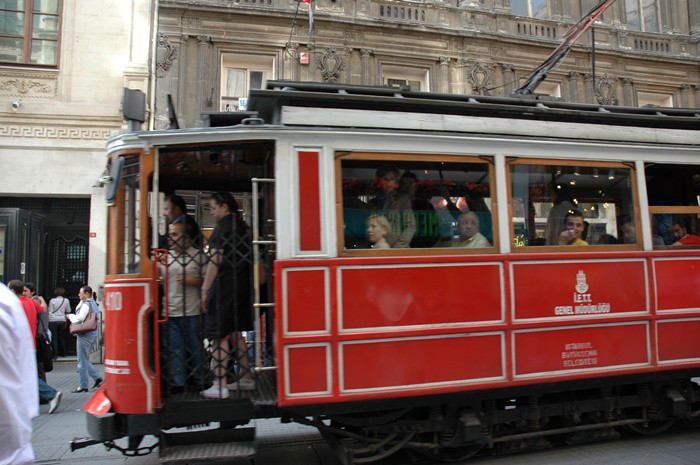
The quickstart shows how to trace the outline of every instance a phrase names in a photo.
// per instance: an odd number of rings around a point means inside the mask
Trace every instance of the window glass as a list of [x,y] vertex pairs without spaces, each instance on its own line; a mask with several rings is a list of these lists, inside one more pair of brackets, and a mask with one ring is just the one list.
[[250,79],[249,90],[256,89],[262,89],[266,82],[267,78],[267,71],[260,71],[250,70]]
[[226,96],[237,97],[245,97],[245,70],[239,69],[227,69]]
[[641,23],[639,7],[638,0],[625,0],[626,11],[627,25],[629,29],[637,30],[641,30]]
[[644,19],[644,30],[648,32],[659,32],[659,21],[658,8],[655,0],[642,0]]
[[549,18],[549,14],[548,9],[547,0],[530,0],[531,4],[531,13],[532,17],[538,18],[545,19]]
[[634,211],[631,170],[625,166],[611,167],[523,164],[513,164],[510,168],[513,209],[514,247],[543,246],[637,244],[638,240]]
[[513,14],[521,16],[529,16],[528,9],[528,0],[511,0],[511,9]]
[[491,248],[495,237],[490,180],[490,165],[486,162],[454,162],[344,159],[341,163],[344,249],[449,248]]
[[6,11],[0,10],[0,33],[15,36],[23,36],[24,20],[25,15],[23,13],[11,11]]
[[700,167],[689,165],[649,164],[645,167],[645,172],[652,231],[652,244],[655,249],[659,249],[683,247],[700,247]]
[[0,61],[12,63],[21,63],[22,59],[23,43],[23,39],[0,37]]
[[33,5],[33,11],[39,13],[58,14],[59,10],[59,0],[34,0]]

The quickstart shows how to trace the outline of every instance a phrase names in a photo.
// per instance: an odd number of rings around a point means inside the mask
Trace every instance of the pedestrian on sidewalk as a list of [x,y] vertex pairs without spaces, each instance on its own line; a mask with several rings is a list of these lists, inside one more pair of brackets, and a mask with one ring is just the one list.
[[54,297],[50,300],[48,305],[49,323],[49,328],[51,332],[54,357],[60,356],[65,358],[66,354],[66,314],[71,312],[70,302],[65,297],[65,288],[59,287],[54,290]]
[[32,431],[32,419],[38,416],[38,395],[36,366],[32,340],[32,335],[28,320],[16,295],[7,288],[4,284],[0,283],[0,378],[4,384],[0,392],[0,464],[26,465],[34,463],[34,454],[31,443]]
[[[37,302],[24,296],[24,284],[18,280],[13,280],[8,283],[8,287],[13,291],[18,298],[27,318],[33,339],[35,353],[34,358],[36,367],[36,344],[37,318],[42,309]],[[62,393],[49,385],[43,380],[37,376],[39,399],[39,403],[48,403],[50,406],[48,413],[51,414],[55,412],[60,404]]]
[[[79,377],[79,387],[71,391],[73,393],[80,393],[89,391],[89,377],[94,380],[93,388],[99,387],[103,381],[99,373],[88,359],[97,340],[98,331],[96,330],[77,334],[78,369]],[[66,317],[71,323],[82,323],[91,311],[96,312],[99,322],[99,311],[97,307],[97,303],[94,301],[92,288],[88,286],[84,286],[80,288],[79,294],[80,302],[76,308],[76,314],[67,314]]]
[[[37,317],[36,340],[37,344],[44,346],[51,340],[51,336],[49,328],[49,316],[47,311],[47,306],[46,302],[42,296],[37,295],[37,287],[32,283],[28,282],[24,283],[23,296],[32,300],[41,306]],[[46,383],[46,371],[52,371],[52,361],[50,357],[42,360],[41,354],[41,350],[37,351],[37,363],[38,377]],[[45,367],[45,363],[51,364],[49,367]]]

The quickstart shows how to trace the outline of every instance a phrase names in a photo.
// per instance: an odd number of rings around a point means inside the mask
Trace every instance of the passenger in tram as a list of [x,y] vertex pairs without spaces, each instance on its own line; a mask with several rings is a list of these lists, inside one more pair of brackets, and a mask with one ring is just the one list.
[[545,237],[546,245],[563,245],[560,243],[562,233],[565,232],[565,222],[569,212],[576,210],[576,205],[571,201],[573,197],[568,184],[567,183],[557,184],[553,190],[555,203],[551,209],[545,227]]
[[399,181],[399,192],[409,197],[411,201],[411,206],[415,219],[416,231],[410,243],[410,248],[429,248],[434,246],[441,238],[439,217],[432,204],[426,198],[418,197],[418,180],[416,174],[410,171],[405,171]]
[[621,242],[624,244],[637,244],[637,232],[631,218],[627,216],[623,216],[620,222],[621,223],[620,230],[620,237],[622,240]]
[[163,349],[165,373],[170,390],[175,393],[184,391],[188,380],[200,389],[204,387],[205,380],[201,322],[201,295],[199,291],[202,281],[205,258],[201,251],[192,246],[192,237],[195,233],[193,225],[185,221],[170,224],[168,237],[170,248],[167,269],[161,264],[161,271],[167,279],[168,298],[164,305],[169,319],[164,324],[164,333],[162,339],[165,345]]
[[[245,259],[250,253],[250,244],[246,243],[247,227],[238,214],[237,202],[229,192],[221,191],[212,195],[209,206],[212,214],[217,221],[209,242],[210,248],[210,261],[206,268],[202,291],[202,310],[206,315],[204,321],[204,336],[213,341],[214,383],[209,389],[202,391],[202,396],[210,398],[229,398],[229,389],[251,390],[256,387],[247,356],[247,345],[242,335],[242,331],[253,331],[253,325],[251,313],[249,264]],[[233,355],[238,363],[240,376],[237,382],[228,386],[226,368],[229,355]]]
[[372,214],[367,220],[366,225],[367,236],[371,244],[371,248],[376,249],[389,249],[391,248],[386,239],[386,236],[391,232],[391,227],[385,216],[380,214]]
[[583,214],[577,210],[572,210],[565,216],[564,223],[564,231],[561,232],[559,236],[558,245],[589,246],[588,242],[581,239],[581,235],[584,229],[584,225]]
[[603,245],[613,245],[618,244],[618,240],[615,236],[605,233],[607,234],[602,234],[599,239],[598,244]]
[[411,200],[406,194],[402,194],[398,191],[399,169],[390,165],[384,165],[378,168],[375,177],[375,183],[379,194],[369,202],[370,209],[387,217],[391,226],[391,231],[386,239],[391,248],[409,248],[416,229],[414,216],[411,205]]
[[459,239],[452,242],[451,247],[472,248],[484,248],[491,247],[491,245],[486,237],[481,234],[480,229],[480,220],[476,213],[468,211],[459,216],[457,226],[459,233]]
[[695,234],[688,233],[688,228],[683,225],[678,221],[673,224],[671,231],[674,237],[675,241],[672,245],[672,247],[690,246],[700,246],[700,236]]
[[174,194],[170,194],[165,196],[165,200],[163,206],[163,213],[166,217],[169,224],[177,224],[181,222],[186,222],[189,226],[188,231],[192,231],[191,241],[191,245],[197,248],[201,248],[200,228],[196,221],[187,213],[186,203],[182,197]]

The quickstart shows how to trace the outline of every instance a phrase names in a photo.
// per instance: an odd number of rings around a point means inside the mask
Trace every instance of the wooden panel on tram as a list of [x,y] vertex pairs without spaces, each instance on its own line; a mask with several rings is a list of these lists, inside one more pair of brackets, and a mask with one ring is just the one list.
[[439,266],[397,265],[366,267],[340,267],[338,272],[341,285],[339,300],[341,331],[382,328],[489,322],[495,323],[503,321],[504,295],[502,277],[502,265],[498,263],[476,263]]
[[610,260],[566,262],[521,262],[512,264],[512,300],[514,320],[543,319],[541,318],[575,319],[649,312],[646,262],[642,259]]
[[442,385],[452,385],[505,379],[503,333],[476,333],[425,337],[356,341],[341,343],[341,392],[365,392],[402,389],[417,387],[436,387]]
[[658,359],[660,364],[671,363],[687,362],[691,361],[696,362],[700,359],[700,338],[697,337],[700,332],[700,318],[688,319],[687,318],[675,320],[660,320],[657,322]]
[[700,258],[680,258],[678,259],[657,259],[653,260],[657,303],[657,310],[662,311],[693,310],[700,311]]
[[615,368],[622,369],[650,365],[649,340],[649,328],[647,323],[614,323],[606,325],[590,325],[575,327],[553,328],[515,331],[513,336],[515,360],[514,369],[514,378],[536,376],[607,370]]
[[283,293],[285,301],[283,306],[284,316],[284,335],[290,334],[317,333],[326,333],[330,332],[329,283],[329,268],[301,268],[299,269],[286,269],[283,273]]

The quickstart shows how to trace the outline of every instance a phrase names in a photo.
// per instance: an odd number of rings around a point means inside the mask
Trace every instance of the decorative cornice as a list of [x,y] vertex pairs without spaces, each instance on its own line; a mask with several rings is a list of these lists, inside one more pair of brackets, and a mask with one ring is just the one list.
[[27,138],[59,139],[82,140],[101,140],[105,141],[110,137],[118,133],[120,129],[74,127],[62,126],[39,126],[15,124],[2,124],[0,127],[0,137]]

